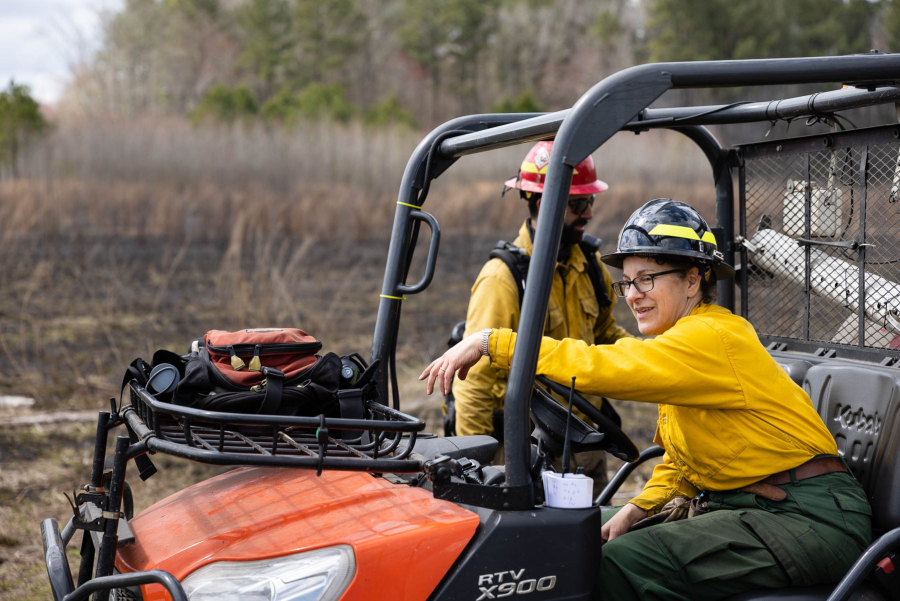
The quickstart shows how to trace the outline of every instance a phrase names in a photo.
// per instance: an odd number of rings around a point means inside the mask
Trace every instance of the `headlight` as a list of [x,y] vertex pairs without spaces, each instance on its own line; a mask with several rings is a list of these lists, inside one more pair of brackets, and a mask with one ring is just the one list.
[[351,546],[341,545],[327,548],[265,560],[238,562],[226,561],[209,564],[188,575],[181,583],[190,601],[234,600],[249,601],[333,601],[339,598],[351,581],[355,572],[355,559]]

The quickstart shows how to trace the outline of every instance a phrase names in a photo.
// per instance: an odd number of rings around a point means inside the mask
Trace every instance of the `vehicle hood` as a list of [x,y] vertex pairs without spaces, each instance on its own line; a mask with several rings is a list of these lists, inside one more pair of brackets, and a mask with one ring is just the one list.
[[[136,542],[118,550],[116,565],[121,572],[157,569],[168,571],[180,580],[198,568],[213,562],[259,560],[340,544],[352,546],[357,566],[354,578],[342,599],[371,599],[375,591],[380,598],[405,599],[426,599],[468,543],[479,522],[477,515],[450,502],[435,499],[430,492],[358,472],[325,472],[319,477],[309,470],[266,468],[239,468],[178,492],[143,511],[129,522]],[[159,586],[153,585],[144,588],[145,600],[168,598]]]

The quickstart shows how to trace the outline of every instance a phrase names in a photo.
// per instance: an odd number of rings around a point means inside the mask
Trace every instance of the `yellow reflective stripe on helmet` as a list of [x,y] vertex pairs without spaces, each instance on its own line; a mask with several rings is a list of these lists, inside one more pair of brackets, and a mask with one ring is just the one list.
[[[547,172],[548,165],[546,165],[539,170],[537,168],[536,164],[524,160],[519,169],[523,172],[541,174],[546,174]],[[579,173],[577,169],[573,169],[573,175],[577,175]]]
[[546,174],[547,170],[547,166],[546,165],[538,171],[536,164],[528,161],[524,161],[521,165],[520,170],[523,172],[541,174]]
[[647,234],[651,235],[666,236],[697,240],[701,239],[694,230],[690,227],[665,224],[658,224]]
[[714,235],[711,231],[706,231],[703,235],[701,239],[702,241],[718,246]]

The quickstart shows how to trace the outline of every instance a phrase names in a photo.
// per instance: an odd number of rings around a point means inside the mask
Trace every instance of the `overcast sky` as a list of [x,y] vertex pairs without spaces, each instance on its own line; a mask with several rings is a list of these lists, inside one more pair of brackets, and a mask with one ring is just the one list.
[[122,6],[124,0],[0,0],[0,86],[5,87],[11,78],[30,87],[35,98],[44,103],[52,103],[58,98],[68,78],[71,64],[95,51],[99,43],[99,14],[105,10],[115,10]]

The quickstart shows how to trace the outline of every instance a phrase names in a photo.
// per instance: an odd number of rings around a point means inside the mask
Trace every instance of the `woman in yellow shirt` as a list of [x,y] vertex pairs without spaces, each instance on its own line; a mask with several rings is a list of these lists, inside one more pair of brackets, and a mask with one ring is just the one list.
[[[767,353],[749,322],[714,304],[715,282],[733,276],[733,269],[724,263],[706,221],[688,204],[660,198],[645,204],[625,223],[615,253],[601,257],[605,263],[623,269],[624,280],[613,285],[632,310],[642,334],[656,337],[643,340],[625,338],[612,345],[590,346],[580,340],[543,338],[536,372],[566,385],[576,375],[579,389],[591,394],[660,404],[656,441],[666,453],[641,493],[618,511],[604,512],[603,556],[596,592],[613,599],[719,599],[753,588],[799,586],[838,581],[871,541],[871,510],[863,491],[837,456],[836,444],[804,392]],[[495,368],[510,368],[517,334],[501,329],[470,336],[431,364],[422,375],[430,395],[436,381],[444,392],[457,369],[462,379],[486,349]],[[677,521],[635,524],[703,493],[698,500],[710,512]]]

